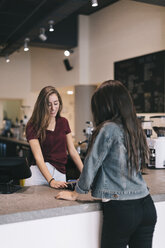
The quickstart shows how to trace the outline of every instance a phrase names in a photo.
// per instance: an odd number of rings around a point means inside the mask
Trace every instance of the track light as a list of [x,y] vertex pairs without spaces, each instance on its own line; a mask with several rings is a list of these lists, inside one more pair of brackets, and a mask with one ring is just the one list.
[[24,51],[28,51],[29,49],[28,44],[30,41],[30,39],[29,38],[25,38],[24,43]]
[[92,0],[92,7],[97,7],[98,5],[98,1],[96,0]]
[[51,20],[49,22],[49,32],[53,32],[54,30],[54,26],[53,28],[54,22],[55,21]]
[[68,57],[70,55],[70,51],[69,50],[65,50],[64,53],[64,55]]
[[68,71],[72,70],[73,68],[70,64],[69,60],[68,59],[64,59],[63,61],[66,69]]
[[45,28],[40,28],[40,32],[39,37],[42,41],[46,41],[47,39],[47,37],[45,33]]
[[6,62],[7,63],[11,62],[10,61],[9,57],[8,56],[8,55],[5,56]]
[[68,90],[67,93],[69,95],[73,95],[74,92],[72,90]]
[[65,49],[64,54],[66,57],[70,56],[71,53],[73,53],[73,50],[66,50]]

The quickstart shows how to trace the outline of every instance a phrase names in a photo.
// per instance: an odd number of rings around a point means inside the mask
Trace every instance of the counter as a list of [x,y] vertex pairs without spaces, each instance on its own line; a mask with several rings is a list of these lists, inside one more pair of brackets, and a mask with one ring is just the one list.
[[29,146],[29,143],[25,140],[27,139],[19,139],[11,137],[8,137],[0,136],[0,141],[7,142],[9,142],[18,144],[22,145]]
[[[56,200],[55,197],[59,190],[53,189],[46,186],[32,186],[30,187],[24,187],[19,191],[15,193],[8,195],[0,195],[0,224],[4,224],[38,219],[67,215],[85,212],[97,211],[101,210],[101,206],[100,201],[96,200],[91,197],[90,193],[86,195],[80,195],[78,201],[74,201]],[[153,199],[156,202],[165,201],[165,170],[161,169],[157,170],[146,169],[145,171],[144,178],[146,181]]]
[[12,137],[6,137],[0,136],[0,156],[12,157],[19,156],[27,157],[30,162],[31,156],[31,152],[29,144],[26,140],[23,140]]

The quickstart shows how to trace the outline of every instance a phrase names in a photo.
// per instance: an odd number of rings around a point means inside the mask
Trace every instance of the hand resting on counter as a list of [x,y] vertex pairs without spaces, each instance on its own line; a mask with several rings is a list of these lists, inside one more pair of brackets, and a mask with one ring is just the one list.
[[59,192],[55,198],[58,199],[62,199],[66,200],[75,201],[78,197],[79,194],[75,191],[71,191],[65,190],[67,191],[63,191]]
[[51,188],[59,189],[60,187],[60,189],[65,188],[67,188],[67,183],[62,181],[60,181],[52,180],[49,185]]

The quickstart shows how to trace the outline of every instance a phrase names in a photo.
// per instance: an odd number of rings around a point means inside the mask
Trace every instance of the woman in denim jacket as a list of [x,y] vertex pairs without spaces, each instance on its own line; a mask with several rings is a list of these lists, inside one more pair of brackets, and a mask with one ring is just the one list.
[[129,93],[123,84],[118,81],[109,80],[103,83],[94,93],[91,102],[91,106],[94,119],[96,125],[84,164],[84,168],[74,191],[62,191],[57,195],[56,199],[76,200],[79,194],[86,194],[91,189],[93,197],[102,199],[103,211],[103,224],[102,231],[101,248],[126,248],[127,244],[131,248],[151,248],[154,229],[157,219],[155,207],[148,190],[147,186],[142,177],[141,171],[143,166],[145,165],[145,161],[148,157],[148,150],[145,135],[137,118],[133,103]]

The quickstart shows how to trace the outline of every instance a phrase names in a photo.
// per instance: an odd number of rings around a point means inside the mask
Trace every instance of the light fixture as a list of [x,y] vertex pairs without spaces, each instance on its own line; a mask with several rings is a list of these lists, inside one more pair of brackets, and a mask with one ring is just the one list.
[[29,38],[25,38],[24,43],[24,51],[28,51],[29,49],[28,44],[30,41],[30,39]]
[[73,95],[73,91],[72,90],[68,90],[67,93],[69,95]]
[[70,51],[69,50],[65,50],[64,53],[64,55],[68,57],[70,55]]
[[7,63],[11,62],[10,61],[9,57],[8,56],[8,55],[5,56],[6,62]]
[[73,53],[73,50],[66,50],[65,49],[64,54],[66,57],[70,56],[71,53]]
[[92,0],[92,7],[97,7],[98,5],[98,1],[96,0]]
[[54,30],[54,26],[53,28],[54,22],[55,21],[51,20],[47,23],[49,23],[49,32],[53,32]]
[[39,37],[42,41],[46,41],[47,39],[47,37],[45,33],[45,28],[40,28],[40,32]]
[[73,68],[70,64],[69,60],[68,59],[64,59],[63,61],[66,69],[68,71],[72,70]]

